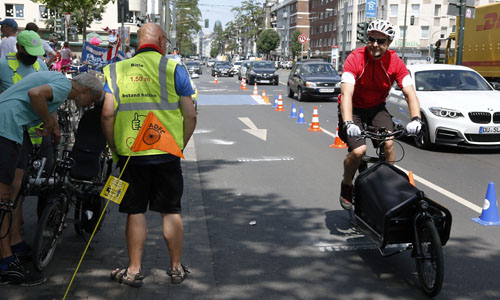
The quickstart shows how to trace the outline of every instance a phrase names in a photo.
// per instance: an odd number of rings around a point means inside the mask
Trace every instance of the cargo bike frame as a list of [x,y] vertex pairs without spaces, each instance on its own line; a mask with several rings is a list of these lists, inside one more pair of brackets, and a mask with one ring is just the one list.
[[[359,172],[354,182],[353,193],[353,208],[350,213],[353,224],[369,237],[377,244],[382,256],[386,257],[401,253],[407,250],[411,250],[411,255],[415,260],[419,281],[425,294],[429,296],[435,296],[440,292],[444,279],[444,261],[442,248],[448,241],[451,228],[452,218],[451,213],[443,206],[430,199],[420,190],[410,183],[407,174],[386,161],[384,150],[385,142],[390,139],[397,143],[395,138],[407,135],[406,131],[400,127],[396,128],[394,132],[389,132],[383,128],[376,129],[368,126],[359,137],[372,139],[377,150],[377,157],[364,156],[358,170]],[[404,246],[402,250],[387,252],[385,248],[390,244],[400,244]]]

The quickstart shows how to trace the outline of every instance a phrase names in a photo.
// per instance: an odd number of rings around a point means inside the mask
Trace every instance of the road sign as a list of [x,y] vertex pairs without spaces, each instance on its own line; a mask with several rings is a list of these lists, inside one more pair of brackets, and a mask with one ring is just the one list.
[[307,40],[307,36],[305,34],[301,34],[298,38],[299,43],[304,44]]
[[377,0],[367,0],[366,3],[366,17],[369,18],[376,18],[377,2]]

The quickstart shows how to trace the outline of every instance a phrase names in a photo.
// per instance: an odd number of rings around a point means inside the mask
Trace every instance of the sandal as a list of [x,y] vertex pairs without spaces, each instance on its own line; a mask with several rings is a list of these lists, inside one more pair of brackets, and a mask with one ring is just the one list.
[[190,273],[188,269],[183,265],[181,263],[182,270],[180,270],[177,268],[174,269],[176,270],[170,270],[172,269],[167,270],[167,274],[171,277],[171,283],[174,284],[179,284],[185,280],[183,279],[186,279],[188,275],[186,274]]
[[128,286],[137,288],[142,286],[143,282],[144,276],[141,271],[132,276],[126,273],[128,268],[127,268],[122,269],[118,268],[113,271],[112,271],[110,275],[112,280],[121,284],[124,284]]

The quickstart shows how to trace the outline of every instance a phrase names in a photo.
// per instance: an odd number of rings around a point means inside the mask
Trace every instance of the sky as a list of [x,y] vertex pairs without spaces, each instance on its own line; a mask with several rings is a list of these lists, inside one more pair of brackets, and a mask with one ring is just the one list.
[[[224,30],[226,23],[234,19],[234,15],[230,8],[241,6],[241,0],[199,0],[198,6],[202,14],[202,22],[203,32],[207,34],[212,32],[216,20],[220,20]],[[209,18],[209,28],[204,28],[204,20]]]

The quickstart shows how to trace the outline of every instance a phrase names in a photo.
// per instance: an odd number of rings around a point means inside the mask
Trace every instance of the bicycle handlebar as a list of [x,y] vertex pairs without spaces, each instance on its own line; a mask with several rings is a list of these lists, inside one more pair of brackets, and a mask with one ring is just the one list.
[[407,133],[406,129],[399,125],[396,125],[395,130],[392,132],[387,131],[385,127],[378,128],[371,126],[367,126],[366,129],[362,130],[359,139],[364,138],[370,138],[370,139],[379,141],[384,140],[388,138],[395,137],[395,138],[403,136],[409,136],[408,131]]

